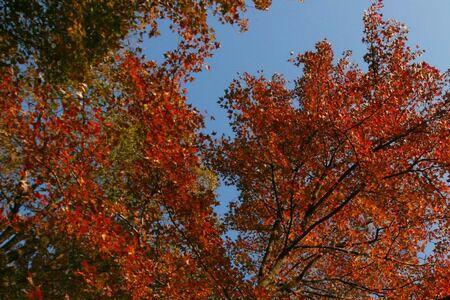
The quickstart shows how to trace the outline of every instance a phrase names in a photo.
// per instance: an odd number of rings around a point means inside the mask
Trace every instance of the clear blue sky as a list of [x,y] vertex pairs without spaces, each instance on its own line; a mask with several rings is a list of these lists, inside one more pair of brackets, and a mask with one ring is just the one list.
[[[287,62],[291,51],[297,53],[312,49],[317,41],[326,39],[331,42],[338,57],[344,50],[353,50],[353,61],[361,63],[365,48],[361,42],[362,34],[362,18],[364,10],[370,5],[370,0],[305,0],[303,4],[296,0],[275,0],[270,10],[261,12],[251,8],[248,9],[249,31],[242,33],[236,28],[226,25],[221,25],[212,20],[211,24],[215,27],[218,39],[222,46],[208,62],[211,67],[211,71],[201,73],[189,87],[189,102],[206,115],[206,132],[214,131],[227,134],[229,130],[225,112],[219,108],[217,101],[231,81],[237,77],[237,73],[246,71],[252,73],[262,69],[268,77],[275,72],[283,74],[289,79],[294,79],[299,70]],[[443,70],[450,68],[450,0],[384,0],[385,7],[383,13],[386,18],[394,18],[406,24],[410,31],[409,40],[411,45],[419,45],[425,52],[423,59]],[[153,51],[160,52],[174,46],[176,42],[173,36],[164,31],[161,37],[144,46],[146,54]],[[217,211],[223,213],[228,202],[237,196],[232,188],[221,187],[218,192],[222,204]],[[215,121],[208,119],[211,114],[215,116]]]

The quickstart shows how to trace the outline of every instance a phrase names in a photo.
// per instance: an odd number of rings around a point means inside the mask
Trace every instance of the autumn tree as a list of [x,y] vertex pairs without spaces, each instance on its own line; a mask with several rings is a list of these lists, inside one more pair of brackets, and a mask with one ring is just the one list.
[[[214,14],[224,23],[239,23],[243,29],[246,23],[239,14],[245,10],[244,1],[97,1],[1,1],[1,30],[0,157],[1,161],[0,252],[1,272],[0,294],[2,298],[64,298],[95,299],[107,297],[122,298],[185,298],[234,297],[247,288],[240,275],[233,271],[225,253],[220,236],[223,230],[211,208],[217,203],[214,198],[215,178],[203,165],[198,156],[202,118],[194,109],[186,104],[183,83],[191,79],[191,74],[201,69],[204,61],[218,45],[214,39],[214,30],[208,26],[207,15]],[[171,28],[182,37],[178,47],[166,53],[166,60],[160,65],[142,60],[121,45],[128,33],[158,35],[158,20],[172,21]],[[265,1],[258,1],[257,8],[265,8]]]
[[210,152],[210,165],[230,184],[238,187],[239,199],[231,204],[226,219],[227,228],[238,235],[229,240],[228,252],[234,263],[260,293],[260,297],[302,299],[357,299],[378,298],[401,299],[434,299],[448,295],[449,222],[450,116],[450,96],[448,92],[448,75],[418,59],[420,52],[407,47],[407,32],[404,26],[394,21],[384,21],[379,11],[381,4],[375,4],[364,16],[367,71],[349,62],[349,53],[336,63],[329,42],[319,42],[315,49],[292,59],[293,63],[303,70],[290,89],[281,74],[269,78],[245,74],[230,85],[220,104],[228,111],[234,136],[219,140]]
[[[382,19],[376,4],[365,15],[365,33],[367,72],[349,63],[348,55],[335,64],[330,44],[323,42],[317,44],[317,49],[292,59],[303,71],[292,89],[281,75],[267,79],[246,74],[232,84],[221,102],[228,110],[235,136],[215,142],[199,132],[203,127],[202,116],[186,102],[185,84],[218,46],[206,18],[212,14],[225,23],[246,25],[242,16],[247,2],[226,0],[128,1],[0,1],[1,56],[0,77],[0,298],[9,299],[222,299],[345,298],[358,299],[382,297],[431,299],[448,296],[448,238],[449,100],[446,74],[418,60],[419,53],[406,46],[406,30],[398,23]],[[144,60],[138,50],[123,46],[129,34],[156,36],[160,19],[169,21],[180,42],[160,64]],[[223,221],[215,214],[217,175],[239,188],[240,196]],[[267,9],[271,1],[254,1],[256,8]]]
[[5,159],[1,185],[2,197],[1,231],[2,277],[2,295],[14,298],[24,296],[23,289],[29,290],[29,296],[38,291],[46,297],[62,298],[66,295],[80,299],[105,297],[146,298],[152,297],[184,299],[193,295],[199,298],[235,293],[240,276],[232,270],[224,252],[220,235],[222,231],[211,209],[215,203],[213,191],[215,187],[213,177],[202,165],[197,154],[199,141],[198,130],[202,124],[200,116],[187,104],[177,82],[167,74],[165,69],[151,63],[143,64],[135,57],[129,56],[117,63],[116,80],[121,82],[120,90],[108,86],[107,91],[91,87],[74,91],[55,90],[50,86],[36,82],[23,82],[12,74],[3,74],[1,96],[2,138],[8,141],[2,149]]

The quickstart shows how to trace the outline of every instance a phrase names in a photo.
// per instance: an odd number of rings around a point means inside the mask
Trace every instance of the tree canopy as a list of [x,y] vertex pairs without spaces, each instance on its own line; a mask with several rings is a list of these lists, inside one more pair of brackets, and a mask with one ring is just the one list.
[[[281,75],[244,74],[230,84],[220,102],[229,117],[233,135],[216,139],[203,133],[203,116],[187,102],[186,85],[218,46],[206,17],[212,14],[224,23],[238,24],[245,30],[245,1],[36,1],[1,1],[0,102],[0,297],[4,299],[350,299],[439,299],[450,295],[449,230],[450,112],[449,75],[418,59],[422,52],[409,48],[404,25],[381,17],[382,1],[374,3],[364,15],[365,68],[352,63],[350,52],[337,60],[328,41],[317,42],[316,49],[290,59],[299,69],[297,79],[292,84]],[[168,20],[181,39],[176,49],[168,51],[162,63],[151,62],[124,44],[129,34],[157,35],[160,20]],[[223,218],[213,211],[219,200],[216,192],[220,178],[237,188],[240,195]],[[256,9],[268,9],[270,1],[253,1]]]

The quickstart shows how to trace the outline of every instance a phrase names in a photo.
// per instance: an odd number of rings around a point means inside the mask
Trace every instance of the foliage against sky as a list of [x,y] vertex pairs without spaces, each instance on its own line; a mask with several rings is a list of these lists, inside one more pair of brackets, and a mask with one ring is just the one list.
[[[2,1],[1,26],[0,139],[0,296],[7,299],[154,299],[358,299],[377,298],[400,299],[433,299],[449,296],[449,194],[450,140],[448,75],[417,59],[421,52],[408,48],[404,25],[381,18],[382,3],[373,4],[364,16],[367,71],[351,63],[349,54],[335,62],[331,45],[325,41],[317,43],[316,49],[297,56],[291,62],[299,67],[299,77],[289,86],[282,75],[266,76],[245,74],[231,83],[221,101],[229,116],[234,136],[217,139],[199,133],[203,126],[202,116],[186,102],[186,83],[218,46],[207,22],[208,14],[216,15],[222,22],[246,26],[241,14],[249,4],[239,1],[133,1],[126,7],[122,1]],[[169,51],[161,64],[146,60],[123,46],[124,37],[141,30],[151,37],[157,33],[157,20],[169,20],[181,40],[176,49]],[[240,196],[223,220],[213,212],[218,199],[215,192],[220,177],[238,189]],[[269,1],[254,1],[257,9],[269,8]],[[422,258],[424,250],[432,242],[434,250]]]

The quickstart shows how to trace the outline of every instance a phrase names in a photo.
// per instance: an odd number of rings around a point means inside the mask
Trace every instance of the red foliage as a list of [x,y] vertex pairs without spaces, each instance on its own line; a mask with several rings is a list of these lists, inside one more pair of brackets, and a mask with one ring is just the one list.
[[[231,229],[239,233],[236,241],[231,244],[234,261],[256,286],[265,290],[269,299],[293,295],[316,298],[324,297],[360,299],[370,296],[404,299],[443,296],[447,274],[441,264],[448,261],[449,250],[448,229],[449,174],[450,158],[450,125],[449,120],[450,100],[447,88],[448,77],[424,62],[416,62],[418,54],[406,46],[406,32],[400,24],[382,19],[374,5],[365,17],[365,41],[368,46],[368,72],[348,63],[347,55],[335,65],[331,46],[326,42],[318,43],[314,52],[308,52],[292,60],[298,66],[303,66],[303,72],[292,89],[287,88],[285,80],[278,75],[269,80],[246,74],[231,84],[221,104],[228,110],[235,137],[223,140],[211,151],[211,163],[229,183],[238,186],[241,198],[233,203],[227,220]],[[433,243],[437,247],[423,259],[425,247]],[[433,290],[428,289],[431,284],[438,284]]]
[[[206,150],[204,137],[199,132],[203,125],[201,116],[187,104],[182,84],[210,52],[205,16],[180,5],[172,9],[187,9],[177,20],[185,42],[164,64],[146,63],[130,54],[119,57],[112,67],[92,84],[67,87],[47,84],[31,72],[25,78],[4,67],[0,83],[1,193],[0,243],[2,264],[16,276],[5,281],[9,285],[20,286],[30,299],[56,298],[207,299],[369,298],[380,297],[398,299],[446,297],[448,293],[449,209],[450,124],[449,119],[450,99],[447,90],[448,75],[423,62],[417,62],[418,54],[406,46],[406,32],[400,24],[383,20],[375,4],[365,16],[365,33],[367,72],[349,63],[348,55],[335,64],[331,46],[325,42],[317,43],[316,50],[297,56],[292,62],[304,70],[291,89],[280,74],[269,79],[246,74],[231,84],[222,102],[228,112],[235,135],[219,141]],[[224,223],[213,213],[215,178],[205,164],[240,190],[240,199],[233,203]],[[238,20],[244,1],[177,1],[185,4],[194,3],[204,9],[216,4],[225,21]],[[237,232],[236,239],[224,239],[228,229]],[[259,8],[266,8],[271,1],[254,1]],[[421,258],[429,245],[435,246],[426,258]]]

